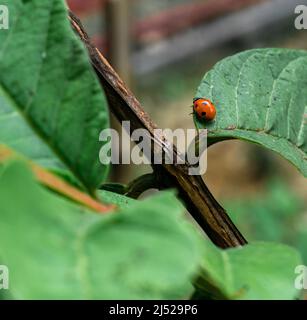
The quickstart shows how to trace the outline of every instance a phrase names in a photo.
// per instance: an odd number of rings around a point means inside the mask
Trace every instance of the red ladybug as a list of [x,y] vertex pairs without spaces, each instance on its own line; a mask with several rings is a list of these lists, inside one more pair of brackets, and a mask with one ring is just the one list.
[[212,121],[215,118],[216,114],[216,109],[213,103],[208,99],[200,98],[198,98],[193,101],[193,109],[197,116],[200,120],[208,121]]

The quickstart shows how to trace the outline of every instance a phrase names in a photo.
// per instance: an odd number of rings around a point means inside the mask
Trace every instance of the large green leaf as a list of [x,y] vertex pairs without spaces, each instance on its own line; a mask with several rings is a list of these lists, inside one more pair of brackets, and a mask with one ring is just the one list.
[[24,165],[18,162],[6,164],[0,178],[0,263],[8,266],[10,273],[10,291],[5,293],[7,297],[22,299],[115,299],[185,298],[192,292],[191,280],[201,262],[200,238],[188,222],[182,216],[183,208],[171,192],[165,192],[144,201],[135,201],[128,207],[112,214],[102,215],[94,214],[54,194],[40,186],[33,178]]
[[307,82],[307,51],[280,49],[259,49],[248,51],[232,56],[221,61],[210,71],[204,77],[196,93],[196,97],[206,97],[213,101],[217,109],[216,120],[208,124],[202,122],[195,118],[195,122],[198,128],[208,128],[208,143],[211,144],[218,141],[235,138],[251,141],[275,151],[293,163],[303,174],[307,177],[307,124],[307,94],[306,90]]
[[274,243],[268,243],[262,242],[247,245],[243,247],[224,250],[214,247],[211,243],[207,242],[205,248],[205,252],[201,276],[196,285],[198,298],[223,299],[259,299],[266,300],[275,299],[279,300],[284,299],[293,299],[299,296],[299,292],[294,285],[296,276],[295,271],[296,266],[302,264],[301,259],[297,251],[285,245]]
[[36,0],[5,0],[0,3],[8,6],[10,15],[10,30],[1,30],[0,35],[0,141],[47,168],[65,173],[70,172],[89,189],[95,189],[105,178],[107,167],[100,164],[98,155],[101,144],[98,139],[100,131],[108,127],[107,103],[89,62],[87,55],[83,46],[73,33],[67,18],[66,6],[62,0],[50,0],[46,1]]

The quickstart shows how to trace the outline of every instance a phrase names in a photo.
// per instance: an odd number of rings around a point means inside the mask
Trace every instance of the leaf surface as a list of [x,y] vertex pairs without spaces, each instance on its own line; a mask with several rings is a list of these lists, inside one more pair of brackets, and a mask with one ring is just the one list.
[[144,201],[135,201],[118,212],[101,216],[78,206],[54,194],[40,186],[33,178],[31,172],[20,162],[12,162],[2,168],[0,178],[0,263],[8,266],[10,273],[10,289],[6,296],[17,299],[154,299],[187,298],[193,291],[191,281],[201,263],[201,254],[200,237],[183,217],[183,208],[171,192],[165,192]]
[[8,6],[10,15],[10,30],[1,30],[0,35],[0,142],[22,153],[42,166],[59,172],[65,175],[72,175],[89,190],[97,188],[104,179],[109,168],[99,163],[99,151],[101,144],[98,139],[101,130],[108,128],[109,124],[106,99],[90,65],[87,55],[83,46],[73,33],[68,20],[66,6],[62,0],[50,0],[46,1],[36,0],[4,0],[1,4]]
[[211,243],[207,242],[205,248],[201,277],[198,281],[196,286],[198,290],[197,294],[198,298],[221,299],[232,299],[253,300],[257,299],[266,300],[277,299],[275,300],[292,299],[297,298],[300,292],[294,286],[296,276],[295,269],[298,265],[302,264],[300,256],[296,250],[292,248],[282,244],[261,242],[247,245],[243,247],[224,250],[214,247]]
[[197,128],[208,128],[208,144],[233,138],[245,140],[259,144],[281,155],[295,165],[303,174],[307,176],[307,98],[306,90],[307,84],[307,52],[300,50],[278,49],[254,49],[226,58],[214,66],[204,77],[198,89],[195,97],[207,97],[216,105],[217,115],[214,121],[210,123],[203,123],[195,117],[195,121]]

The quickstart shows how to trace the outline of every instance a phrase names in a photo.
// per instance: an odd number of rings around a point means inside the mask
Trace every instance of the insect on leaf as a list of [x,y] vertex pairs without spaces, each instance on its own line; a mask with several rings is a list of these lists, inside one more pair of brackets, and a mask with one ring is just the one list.
[[293,164],[307,177],[307,88],[307,52],[302,50],[276,49],[254,49],[229,57],[216,64],[204,77],[196,93],[196,97],[205,97],[209,99],[215,104],[217,111],[216,119],[209,123],[205,123],[195,118],[197,128],[208,128],[208,144],[229,139],[240,139],[256,143],[276,152]]

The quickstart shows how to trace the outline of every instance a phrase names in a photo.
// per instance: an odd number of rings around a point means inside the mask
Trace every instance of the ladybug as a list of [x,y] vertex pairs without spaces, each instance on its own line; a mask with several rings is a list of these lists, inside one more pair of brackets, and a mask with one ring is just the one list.
[[193,109],[195,113],[200,120],[208,121],[208,122],[213,120],[215,118],[216,114],[216,109],[213,103],[208,99],[201,98],[197,98],[193,100]]

